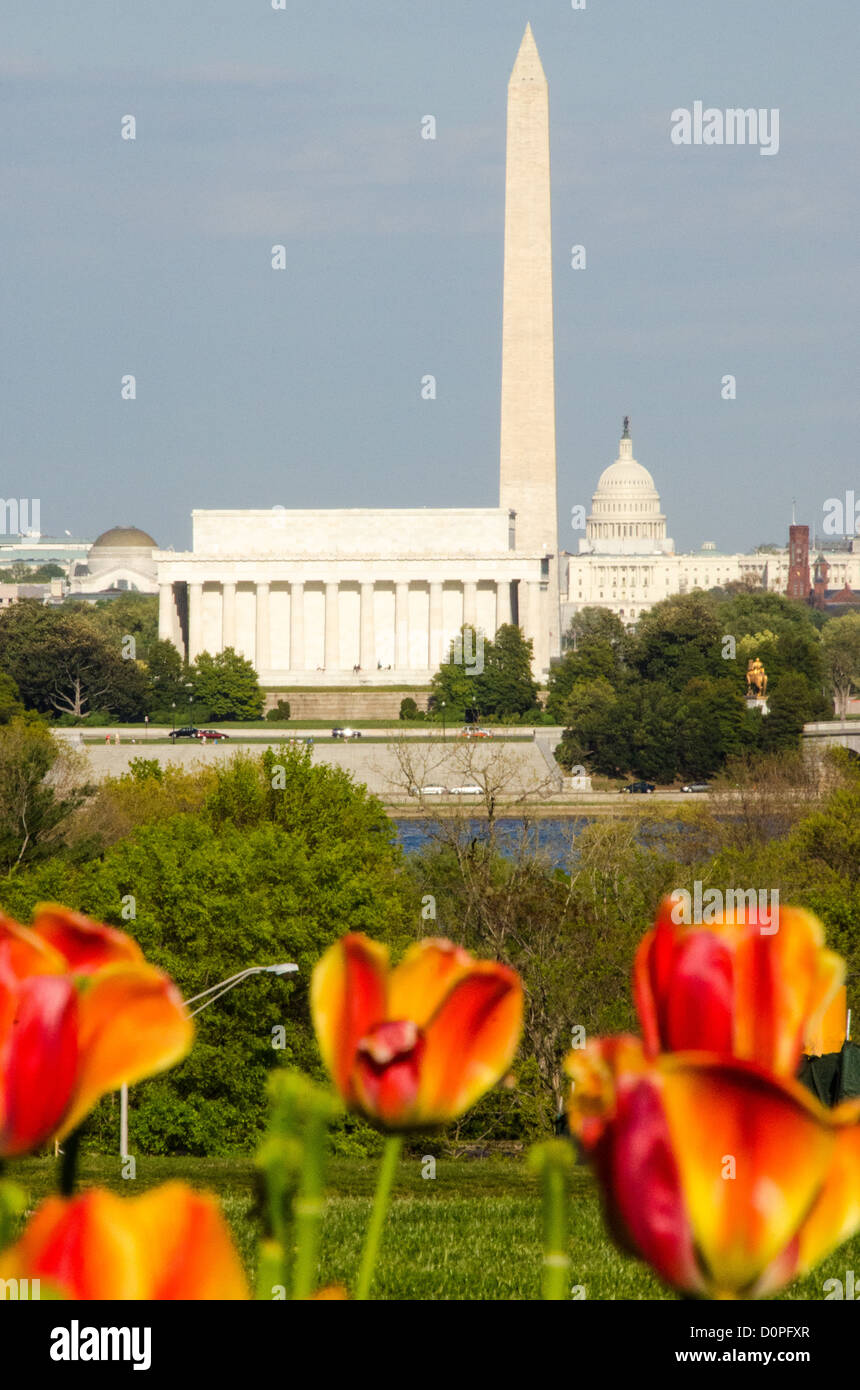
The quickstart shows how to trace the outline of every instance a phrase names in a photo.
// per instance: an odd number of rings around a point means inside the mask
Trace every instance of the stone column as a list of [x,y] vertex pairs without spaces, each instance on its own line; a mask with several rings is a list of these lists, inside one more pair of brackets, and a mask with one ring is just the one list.
[[444,655],[443,606],[443,586],[441,582],[431,582],[430,586],[429,607],[429,665],[431,670],[435,672],[443,660]]
[[395,669],[403,671],[409,669],[409,617],[408,613],[409,585],[401,582],[395,585],[395,638],[396,642],[395,663]]
[[361,584],[360,595],[360,648],[359,663],[363,672],[370,672],[376,669],[375,627],[374,602],[375,587],[373,583],[366,582]]
[[290,588],[290,649],[289,670],[294,671],[302,671],[306,670],[305,661],[304,602],[304,584],[300,582],[292,582]]
[[236,648],[236,584],[232,582],[224,582],[222,586],[222,614],[221,637],[221,649],[223,650],[229,647]]
[[188,661],[193,664],[203,649],[202,612],[203,584],[198,582],[189,582],[188,587],[189,610],[188,621]]
[[339,602],[339,584],[335,582],[325,584],[325,655],[324,664],[326,672],[338,670],[340,666],[338,606]]
[[269,668],[271,663],[270,648],[270,585],[266,582],[256,584],[256,616],[255,653],[255,665],[258,675]]
[[172,583],[159,583],[159,612],[158,631],[159,639],[175,642],[173,615],[175,611],[175,605]]
[[497,581],[496,588],[496,632],[502,625],[509,625],[512,620],[511,585],[510,581]]
[[476,629],[477,623],[477,584],[473,582],[463,582],[463,624]]

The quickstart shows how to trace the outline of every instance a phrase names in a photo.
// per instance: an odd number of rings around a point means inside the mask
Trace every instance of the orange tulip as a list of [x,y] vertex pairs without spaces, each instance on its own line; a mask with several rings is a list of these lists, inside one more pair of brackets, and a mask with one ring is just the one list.
[[242,1266],[215,1197],[195,1192],[180,1182],[172,1182],[133,1198],[121,1198],[99,1188],[70,1199],[50,1198],[37,1209],[18,1242],[0,1255],[0,1279],[40,1279],[42,1293],[75,1300],[237,1300],[249,1297]]
[[516,1050],[522,1026],[523,993],[517,974],[501,964],[475,960],[469,953],[446,940],[424,940],[410,948],[399,965],[390,969],[387,949],[361,934],[350,934],[329,949],[315,968],[311,988],[311,1010],[323,1059],[346,1103],[386,1128],[399,1129],[440,1125],[461,1115],[507,1072]]
[[806,1039],[814,1037],[845,976],[843,959],[825,948],[822,924],[811,914],[795,907],[775,907],[773,922],[759,923],[755,910],[699,926],[679,923],[679,907],[668,897],[659,906],[655,928],[643,939],[634,963],[634,996],[648,1056],[668,1051],[700,1050],[755,1062],[771,1072],[788,1077],[795,1075]]
[[173,1065],[189,1051],[194,1030],[177,989],[166,975],[146,963],[138,946],[123,933],[54,905],[38,907],[30,929],[0,916],[0,1157],[22,1154],[74,1129],[103,1094]]
[[664,1055],[650,1062],[635,1038],[596,1039],[585,1050],[569,1054],[567,1066],[573,1081],[569,1123],[597,1170],[611,1231],[623,1247],[647,1261],[665,1281],[686,1294],[721,1298],[762,1296],[809,1269],[860,1227],[860,1184],[856,1181],[860,1159],[860,1101],[827,1111],[797,1082],[771,1075],[756,1065],[700,1054]]

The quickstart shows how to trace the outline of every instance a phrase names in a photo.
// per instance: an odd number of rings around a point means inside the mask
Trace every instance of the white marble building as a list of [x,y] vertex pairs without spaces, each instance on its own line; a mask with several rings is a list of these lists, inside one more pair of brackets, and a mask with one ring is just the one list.
[[535,641],[536,664],[545,669],[549,661],[546,613],[548,557],[515,549],[515,521],[502,509],[343,510],[293,511],[277,508],[265,511],[194,511],[191,553],[159,552],[160,632],[193,660],[204,650],[215,653],[231,646],[253,662],[264,685],[426,684],[464,622],[493,637],[499,625],[516,620]]

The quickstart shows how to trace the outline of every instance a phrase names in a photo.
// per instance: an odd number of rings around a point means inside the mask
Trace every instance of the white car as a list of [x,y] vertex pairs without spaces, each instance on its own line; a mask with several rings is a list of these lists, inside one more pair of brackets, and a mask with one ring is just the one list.
[[442,795],[447,794],[447,789],[440,785],[427,785],[418,789],[418,794],[427,795]]
[[478,795],[482,794],[484,789],[479,784],[469,784],[456,787],[450,788],[450,794],[455,795]]

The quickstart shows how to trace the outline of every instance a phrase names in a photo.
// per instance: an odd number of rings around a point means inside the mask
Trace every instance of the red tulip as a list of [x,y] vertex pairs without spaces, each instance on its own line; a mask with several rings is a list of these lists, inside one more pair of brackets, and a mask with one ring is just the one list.
[[793,907],[774,908],[774,921],[760,924],[755,911],[700,926],[678,923],[678,906],[668,897],[659,905],[656,926],[642,941],[634,966],[634,996],[648,1056],[667,1051],[700,1050],[756,1062],[779,1075],[794,1076],[807,1038],[814,1035],[845,976],[843,959],[825,948],[822,924],[812,914]]
[[665,1055],[649,1062],[636,1038],[598,1039],[567,1059],[573,1083],[569,1122],[598,1174],[610,1229],[621,1246],[648,1262],[665,1281],[688,1295],[750,1298],[769,1293],[810,1268],[860,1227],[860,1184],[856,1181],[860,1159],[860,1101],[826,1111],[800,1084],[769,1074],[755,1064],[727,1061],[701,1054]]
[[30,929],[0,916],[0,1157],[26,1153],[74,1129],[103,1094],[173,1065],[190,1047],[194,1031],[177,989],[166,975],[146,963],[138,946],[126,935],[57,906],[38,907]]
[[50,1198],[37,1209],[18,1242],[0,1255],[0,1279],[39,1279],[44,1293],[75,1300],[235,1300],[249,1297],[243,1270],[216,1199],[175,1181],[132,1198],[121,1198],[99,1188],[70,1199]]
[[313,1020],[323,1058],[346,1103],[386,1127],[394,1129],[440,1125],[462,1114],[507,1072],[518,1044],[522,1024],[523,990],[515,972],[497,963],[480,961],[446,940],[425,940],[412,947],[398,966],[389,968],[387,949],[358,933],[345,937],[326,952],[314,971],[311,994]]

